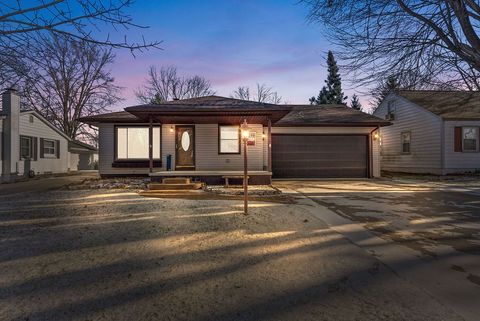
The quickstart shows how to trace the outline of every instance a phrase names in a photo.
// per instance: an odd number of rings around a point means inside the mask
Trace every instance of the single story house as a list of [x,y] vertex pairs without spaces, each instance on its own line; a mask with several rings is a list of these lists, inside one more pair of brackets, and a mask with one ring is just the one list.
[[439,175],[480,171],[480,158],[479,139],[480,131],[480,92],[454,91],[404,90],[397,90],[387,95],[373,114],[378,117],[392,122],[392,126],[384,127],[380,129],[381,151],[381,169],[386,171],[416,173],[427,173]]
[[92,170],[97,169],[98,157],[98,149],[92,146],[77,140],[69,140],[68,144],[69,156],[69,171],[88,170]]
[[249,176],[252,184],[270,183],[272,175],[276,178],[351,178],[380,176],[378,145],[375,134],[381,126],[389,125],[389,121],[340,105],[313,106],[309,105],[277,105],[216,96],[208,96],[197,98],[169,101],[157,105],[143,105],[128,107],[122,111],[81,118],[80,121],[99,127],[99,173],[103,176],[151,175],[153,181],[169,176],[191,177],[210,183],[219,183],[224,175],[242,174],[243,168],[243,153],[239,126],[246,120],[251,131],[247,146]]
[[[7,89],[2,95],[2,109],[0,112],[0,147],[1,155],[0,159],[1,181],[8,181],[20,175],[31,174],[63,173],[73,170],[77,170],[76,164],[72,166],[71,161],[72,158],[80,158],[76,153],[86,153],[72,148],[71,139],[37,112],[32,110],[20,110],[20,98],[15,89]],[[96,153],[95,148],[90,147],[89,154]]]

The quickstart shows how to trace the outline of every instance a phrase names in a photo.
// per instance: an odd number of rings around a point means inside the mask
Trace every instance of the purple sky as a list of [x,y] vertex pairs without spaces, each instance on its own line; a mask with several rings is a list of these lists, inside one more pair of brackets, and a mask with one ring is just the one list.
[[[147,69],[151,65],[162,66],[175,65],[181,75],[200,75],[210,80],[218,95],[229,96],[238,85],[247,85],[253,88],[256,83],[265,83],[273,88],[289,103],[307,103],[310,96],[317,95],[326,76],[324,55],[331,47],[324,39],[320,27],[306,23],[307,8],[296,1],[286,0],[266,0],[258,1],[250,0],[198,1],[174,0],[166,1],[138,0],[129,10],[135,22],[150,26],[150,29],[127,31],[127,36],[133,40],[138,40],[141,33],[148,40],[163,40],[162,50],[153,50],[137,54],[136,59],[127,51],[117,51],[117,59],[112,68],[117,84],[125,88],[123,94],[125,100],[113,109],[118,109],[137,103],[133,91],[144,82]],[[344,84],[344,89],[349,97],[354,93]]]

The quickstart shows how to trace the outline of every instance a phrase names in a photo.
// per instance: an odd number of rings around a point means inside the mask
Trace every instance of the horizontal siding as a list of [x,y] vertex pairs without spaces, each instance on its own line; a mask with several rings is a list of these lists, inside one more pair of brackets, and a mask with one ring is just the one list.
[[[195,127],[196,140],[195,138],[196,148],[196,170],[243,170],[243,147],[241,153],[242,154],[218,154],[218,124],[197,124]],[[264,158],[262,132],[263,134],[263,126],[260,124],[249,124],[250,130],[256,133],[256,142],[255,146],[248,146],[248,166],[249,170],[263,170]]]
[[[114,148],[115,144],[114,139],[115,135],[114,130],[114,124],[110,123],[104,123],[99,125],[99,148],[98,163],[99,173],[102,175],[132,175],[145,174],[145,175],[149,173],[149,168],[116,168],[112,167],[112,163],[114,162],[115,156]],[[156,170],[160,170],[160,168],[156,168]]]
[[444,172],[447,173],[470,172],[471,171],[480,170],[480,152],[454,152],[454,128],[458,126],[459,127],[465,126],[480,127],[480,121],[445,121],[444,126],[445,134],[445,151],[444,149],[445,157],[445,168]]
[[[380,128],[381,143],[380,148],[382,170],[418,173],[437,173],[441,171],[441,144],[442,120],[438,117],[406,100],[400,97],[393,95],[389,95],[375,111],[374,115],[381,118],[385,118],[387,111],[387,106],[389,101],[394,101],[394,108],[395,120],[392,121],[393,125]],[[402,154],[401,143],[401,133],[407,131],[411,131],[411,154]]]
[[[54,130],[37,117],[31,114],[21,114],[19,121],[19,134],[38,138],[37,151],[37,161],[31,161],[31,169],[38,173],[52,172],[55,173],[67,172],[69,168],[68,143],[67,139]],[[40,158],[40,138],[51,139],[60,141],[60,158]],[[19,168],[20,172],[23,172],[23,162],[19,162]],[[30,120],[30,116],[33,116],[33,124]],[[19,152],[18,154],[18,160],[20,160]]]
[[[373,177],[381,177],[380,152],[380,142],[378,138],[374,138],[370,138],[371,146],[371,167],[372,173],[371,173]],[[379,135],[380,130],[377,130],[372,133],[372,137],[373,137],[377,134]]]
[[[195,152],[196,170],[243,170],[243,154],[235,155],[230,154],[226,155],[218,154],[218,124],[195,124]],[[114,124],[101,124],[99,127],[99,170],[100,174],[148,174],[148,168],[113,168],[112,164],[114,160]],[[249,158],[249,170],[263,170],[264,158],[264,146],[262,137],[263,129],[262,125],[249,125],[252,130],[256,132],[256,146],[248,146]],[[162,124],[162,140],[161,144],[162,162],[162,168],[157,168],[154,170],[165,170],[167,155],[172,155],[172,167],[175,168],[175,130],[171,131],[175,124]]]

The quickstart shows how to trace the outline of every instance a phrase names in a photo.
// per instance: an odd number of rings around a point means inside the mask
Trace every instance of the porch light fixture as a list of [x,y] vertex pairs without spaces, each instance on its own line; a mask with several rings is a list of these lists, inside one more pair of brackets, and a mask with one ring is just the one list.
[[378,132],[377,132],[373,135],[373,139],[375,140],[378,140],[380,136]]
[[240,127],[241,131],[241,135],[243,143],[244,149],[244,175],[243,179],[244,197],[244,214],[248,215],[248,168],[247,147],[247,143],[249,138],[250,132],[246,119],[244,119],[244,121]]
[[169,129],[172,134],[174,131],[174,127],[172,126],[171,125],[170,129]]

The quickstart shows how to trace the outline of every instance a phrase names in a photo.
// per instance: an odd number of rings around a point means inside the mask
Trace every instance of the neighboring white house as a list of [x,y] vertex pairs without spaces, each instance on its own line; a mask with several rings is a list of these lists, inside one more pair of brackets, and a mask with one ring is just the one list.
[[473,172],[480,171],[479,135],[480,131],[480,92],[452,91],[400,90],[391,93],[386,96],[374,113],[375,116],[391,121],[394,125],[381,128],[380,132],[381,148],[381,169],[386,171],[415,173],[446,174]]
[[[80,159],[80,155],[86,152],[83,150],[74,150],[70,151],[69,145],[71,141],[69,137],[55,127],[50,123],[36,111],[20,111],[20,98],[14,89],[7,89],[2,95],[2,110],[0,114],[0,128],[1,138],[0,142],[1,158],[1,173],[2,181],[7,181],[16,176],[22,175],[30,173],[35,174],[62,173],[78,169],[77,164],[70,159]],[[92,149],[89,153],[95,153]]]

